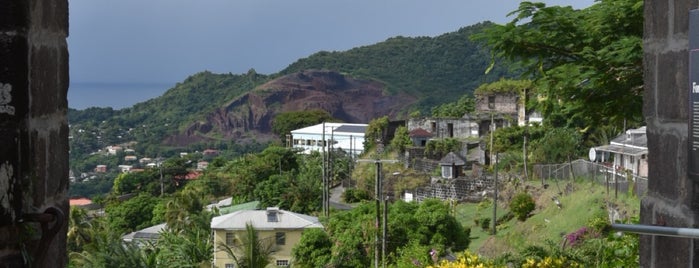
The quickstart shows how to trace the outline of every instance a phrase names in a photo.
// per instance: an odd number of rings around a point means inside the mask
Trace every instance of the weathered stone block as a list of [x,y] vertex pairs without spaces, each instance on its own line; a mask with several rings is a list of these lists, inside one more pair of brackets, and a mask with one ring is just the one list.
[[664,38],[668,36],[667,18],[668,18],[668,1],[644,1],[644,15],[645,19],[644,24],[644,39],[653,39]]
[[644,93],[643,114],[647,122],[652,118],[657,117],[657,112],[655,92],[653,86],[656,84],[657,78],[656,74],[653,71],[655,70],[657,62],[657,54],[652,51],[648,51],[644,53],[643,63],[644,83]]
[[679,155],[680,142],[679,137],[672,135],[668,135],[668,132],[659,133],[652,131],[648,131],[647,135],[649,152],[653,152],[653,155],[657,155],[662,156],[653,159],[653,164],[649,166],[648,186],[651,191],[657,195],[669,198],[676,198],[679,190],[677,187],[681,179],[686,178],[686,174],[679,174],[676,160],[668,161],[671,159],[677,159]]
[[659,87],[656,89],[657,103],[656,101],[657,109],[656,113],[661,121],[688,121],[688,91],[689,85],[687,72],[682,72],[677,70],[688,70],[688,50],[682,51],[675,51],[669,52],[659,55],[658,60],[658,67],[655,71],[656,76]]

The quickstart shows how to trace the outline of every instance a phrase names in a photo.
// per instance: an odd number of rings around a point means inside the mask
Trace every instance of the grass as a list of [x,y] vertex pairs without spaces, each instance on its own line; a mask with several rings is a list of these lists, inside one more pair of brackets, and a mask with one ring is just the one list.
[[[521,222],[514,218],[508,221],[499,223],[496,236],[491,235],[489,230],[485,231],[473,220],[486,217],[493,219],[493,211],[492,202],[483,202],[479,204],[460,204],[455,209],[455,214],[458,220],[466,227],[471,227],[471,243],[468,250],[490,257],[496,257],[508,252],[512,253],[520,251],[526,246],[535,245],[543,246],[549,241],[556,243],[562,243],[563,235],[573,232],[586,225],[593,218],[607,215],[607,207],[614,207],[623,215],[627,217],[638,217],[640,209],[640,203],[639,198],[621,192],[616,199],[613,192],[607,193],[606,188],[601,185],[588,182],[561,183],[561,188],[565,187],[564,194],[559,195],[557,187],[550,187],[546,189],[535,181],[516,186],[510,183],[501,190],[497,213],[498,218],[508,212],[506,201],[520,191],[525,191],[532,195],[536,202],[536,208],[531,216],[525,221]],[[557,197],[562,204],[560,208],[553,202],[552,197]]]

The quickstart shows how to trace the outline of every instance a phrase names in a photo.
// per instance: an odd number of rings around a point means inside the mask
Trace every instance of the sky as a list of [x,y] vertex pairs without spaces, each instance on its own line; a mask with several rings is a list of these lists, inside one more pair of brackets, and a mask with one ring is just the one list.
[[[519,1],[507,0],[248,0],[69,0],[69,31],[70,73],[69,106],[81,108],[89,106],[129,106],[136,102],[160,95],[169,87],[195,73],[207,70],[212,72],[242,74],[253,68],[259,73],[272,74],[280,71],[297,60],[321,51],[343,51],[356,47],[374,44],[396,36],[414,37],[421,36],[435,36],[456,31],[460,28],[485,21],[504,23],[511,21],[506,15],[518,7]],[[105,102],[99,103],[91,94],[99,96],[102,92],[88,92],[95,84],[155,84],[162,88],[144,95],[141,99],[126,100],[101,98]],[[575,8],[584,8],[593,4],[593,0],[542,0],[549,5],[571,5]]]

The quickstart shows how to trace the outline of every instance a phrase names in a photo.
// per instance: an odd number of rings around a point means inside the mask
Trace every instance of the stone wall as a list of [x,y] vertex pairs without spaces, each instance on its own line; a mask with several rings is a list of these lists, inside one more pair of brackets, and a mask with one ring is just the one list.
[[[687,177],[688,135],[688,91],[689,87],[688,68],[688,11],[699,6],[697,0],[664,0],[660,1],[644,1],[644,83],[645,87],[644,106],[644,115],[646,120],[649,152],[649,192],[641,204],[641,224],[647,224],[677,227],[697,227],[697,211],[699,211],[699,183],[691,180]],[[640,236],[641,267],[698,267],[699,263],[697,243],[692,239],[657,236]]]
[[64,0],[47,1],[35,0],[5,0],[0,6],[0,267],[64,267],[67,261],[66,250],[66,238],[68,207],[68,129],[67,125],[68,53],[66,39],[68,32],[68,2]]

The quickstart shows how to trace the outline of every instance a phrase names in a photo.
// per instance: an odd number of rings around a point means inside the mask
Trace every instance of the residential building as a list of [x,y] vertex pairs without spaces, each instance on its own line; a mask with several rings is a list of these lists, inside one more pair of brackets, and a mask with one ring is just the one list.
[[124,157],[124,161],[129,162],[135,161],[137,160],[137,156],[132,155],[128,155]]
[[630,129],[613,139],[610,144],[596,147],[590,149],[589,156],[591,161],[598,161],[608,163],[613,167],[612,171],[618,173],[631,172],[632,175],[640,177],[648,177],[648,149],[646,131],[646,126],[635,129]]
[[453,152],[450,152],[444,157],[440,160],[441,173],[443,178],[451,179],[460,177],[463,173],[464,167],[466,165],[466,161],[464,158]]
[[210,162],[204,161],[201,161],[197,162],[197,170],[202,171],[200,170],[204,170],[208,167],[209,163]]
[[94,170],[94,172],[101,173],[105,173],[107,170],[107,166],[105,165],[97,165]]
[[313,151],[319,151],[342,150],[356,156],[362,153],[364,149],[364,141],[367,124],[333,123],[322,123],[319,124],[291,131],[292,147],[301,149],[304,154],[309,154]]
[[243,210],[212,218],[211,227],[214,237],[214,242],[215,248],[213,261],[215,267],[235,267],[233,258],[224,251],[220,249],[219,245],[227,245],[233,248],[238,244],[241,238],[246,232],[246,224],[250,224],[257,230],[259,239],[273,241],[274,251],[271,256],[271,266],[289,266],[292,261],[291,249],[299,242],[302,233],[305,229],[314,228],[323,228],[317,217],[300,214],[280,209],[276,207],[271,207],[264,210]]
[[107,149],[108,154],[112,155],[116,155],[119,152],[123,151],[123,148],[120,146],[108,146]]
[[424,130],[419,132],[420,136],[426,136],[427,134],[431,134],[431,138],[478,138],[479,132],[479,127],[477,122],[468,118],[447,118],[426,117],[422,118],[412,118],[407,121],[407,125],[408,131],[415,135],[414,131],[420,129]]

